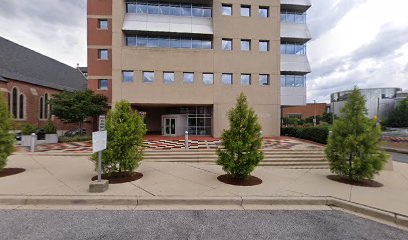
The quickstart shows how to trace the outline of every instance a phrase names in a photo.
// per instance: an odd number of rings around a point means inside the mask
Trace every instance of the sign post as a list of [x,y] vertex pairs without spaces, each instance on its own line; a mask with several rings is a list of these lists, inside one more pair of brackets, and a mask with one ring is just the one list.
[[108,181],[106,180],[102,180],[101,176],[102,172],[102,153],[107,147],[107,132],[105,129],[105,120],[106,120],[104,115],[103,115],[99,117],[99,131],[95,132],[92,133],[92,139],[93,153],[98,153],[98,171],[97,182],[92,182],[89,186],[89,191],[92,192],[103,192],[107,190],[108,188]]

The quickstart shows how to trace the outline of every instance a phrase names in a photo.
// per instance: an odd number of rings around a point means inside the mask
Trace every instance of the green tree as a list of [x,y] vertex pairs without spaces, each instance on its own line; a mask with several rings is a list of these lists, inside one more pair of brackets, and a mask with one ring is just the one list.
[[[138,112],[133,110],[128,102],[122,100],[116,104],[115,109],[110,110],[107,115],[106,124],[106,129],[108,137],[107,149],[103,151],[102,158],[102,169],[104,173],[111,174],[117,172],[128,174],[130,174],[138,167],[140,162],[143,158],[143,143],[146,130],[144,123]],[[93,154],[92,158],[95,162],[97,167],[97,154]]]
[[235,178],[242,180],[247,178],[264,157],[263,153],[261,149],[262,145],[261,127],[258,122],[258,118],[253,109],[249,107],[245,96],[242,92],[237,100],[235,108],[231,109],[228,114],[229,118],[230,126],[229,130],[224,130],[222,134],[222,144],[225,148],[217,150],[218,157],[217,164],[222,166],[225,172]]
[[[105,112],[107,98],[102,95],[95,95],[92,91],[88,90],[83,90],[85,91],[64,92],[53,95],[53,97],[49,102],[51,105],[51,112],[56,116],[62,120],[67,123],[77,123],[79,128],[82,130],[83,123],[86,118],[99,115]],[[80,131],[81,136],[83,131]]]
[[14,143],[15,139],[14,135],[9,133],[9,131],[13,128],[14,124],[10,114],[2,97],[1,95],[0,98],[0,172],[5,166],[8,158],[14,150]]
[[322,121],[327,123],[329,124],[333,124],[333,117],[334,119],[333,113],[328,112],[324,112],[326,113],[323,113],[322,120],[321,118]]
[[355,88],[344,107],[341,110],[340,117],[334,123],[325,152],[330,163],[330,168],[332,172],[347,178],[352,181],[360,181],[364,179],[371,179],[382,170],[387,158],[386,154],[379,148],[381,133],[380,127],[377,127],[375,121],[366,117],[365,99],[357,88]]
[[385,125],[389,127],[404,128],[408,128],[408,97],[407,97],[399,103],[395,109],[391,112],[388,118],[385,123]]

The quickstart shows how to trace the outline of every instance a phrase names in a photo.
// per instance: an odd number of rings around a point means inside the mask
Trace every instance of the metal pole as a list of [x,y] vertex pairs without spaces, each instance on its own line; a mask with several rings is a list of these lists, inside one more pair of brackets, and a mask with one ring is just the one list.
[[36,140],[36,134],[34,133],[31,134],[30,148],[30,152],[35,152]]
[[189,149],[188,136],[188,131],[185,131],[185,149],[188,150]]
[[98,153],[98,182],[101,182],[101,178],[102,166],[101,167],[102,163],[102,151],[101,151],[99,152]]
[[317,123],[316,114],[316,100],[312,100],[314,101],[314,125],[315,127]]

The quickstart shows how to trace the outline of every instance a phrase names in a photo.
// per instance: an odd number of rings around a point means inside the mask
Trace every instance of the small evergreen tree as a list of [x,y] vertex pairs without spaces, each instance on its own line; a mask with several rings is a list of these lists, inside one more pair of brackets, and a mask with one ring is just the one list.
[[404,128],[408,128],[408,97],[407,97],[399,103],[396,107],[390,114],[388,118],[385,123],[385,125],[389,127]]
[[0,96],[0,171],[5,167],[7,160],[7,158],[11,155],[14,150],[14,143],[15,139],[14,135],[9,133],[13,126],[13,121],[4,101],[2,96]]
[[258,122],[258,118],[253,109],[249,107],[245,96],[242,92],[237,100],[235,108],[231,109],[228,114],[229,118],[230,126],[229,130],[224,130],[222,136],[222,144],[225,148],[217,150],[218,157],[217,164],[222,166],[225,172],[235,178],[242,180],[246,179],[264,157],[263,153],[261,149],[262,145],[261,127]]
[[366,117],[365,99],[356,87],[341,110],[340,117],[334,123],[325,152],[330,163],[330,168],[332,172],[347,178],[352,181],[360,181],[366,179],[372,179],[383,167],[386,161],[386,154],[379,148],[381,133],[381,128],[376,126],[375,120],[371,120]]
[[53,95],[53,97],[49,102],[51,105],[51,112],[60,119],[67,123],[77,123],[80,129],[80,135],[82,135],[82,127],[84,120],[88,117],[96,116],[101,114],[105,112],[107,98],[105,96],[98,94],[95,95],[91,90],[87,90],[83,91],[64,92]]
[[[130,174],[138,167],[140,162],[143,158],[143,147],[144,137],[146,130],[142,120],[137,111],[133,110],[128,102],[122,100],[116,104],[115,109],[110,110],[107,115],[106,124],[107,137],[108,137],[107,149],[103,151],[102,158],[102,169],[104,173],[111,174],[117,172],[128,174]],[[97,168],[97,154],[93,154],[92,158],[95,162]]]

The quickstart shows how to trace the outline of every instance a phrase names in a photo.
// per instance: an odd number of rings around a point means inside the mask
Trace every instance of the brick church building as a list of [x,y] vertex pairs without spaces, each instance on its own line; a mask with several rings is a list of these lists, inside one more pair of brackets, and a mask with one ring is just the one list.
[[72,124],[65,124],[51,115],[49,106],[47,103],[48,99],[52,98],[52,95],[64,91],[68,91],[83,90],[87,88],[87,79],[79,68],[74,68],[22,46],[8,40],[4,38],[0,37],[0,96],[3,95],[7,105],[16,122],[20,125],[26,123],[31,123],[37,127],[41,127],[47,123],[48,119],[52,119],[58,130],[69,130],[76,126]]

